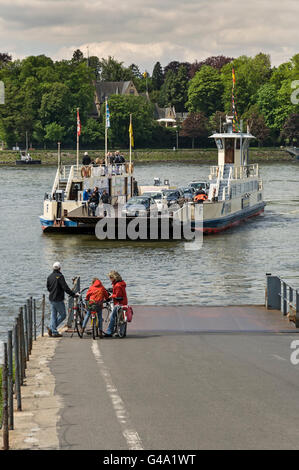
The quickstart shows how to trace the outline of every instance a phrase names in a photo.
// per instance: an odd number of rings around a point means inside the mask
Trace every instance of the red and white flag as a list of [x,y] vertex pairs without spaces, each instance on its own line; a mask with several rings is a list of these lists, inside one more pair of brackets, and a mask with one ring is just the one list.
[[77,109],[77,135],[80,136],[81,132],[81,125],[79,113],[79,109]]

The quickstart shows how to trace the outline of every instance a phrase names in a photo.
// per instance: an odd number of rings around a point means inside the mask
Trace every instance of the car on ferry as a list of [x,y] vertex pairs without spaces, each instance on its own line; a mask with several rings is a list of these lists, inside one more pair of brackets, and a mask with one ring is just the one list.
[[209,191],[210,183],[203,181],[193,181],[188,183],[188,186],[192,188],[196,191],[200,190],[204,190],[207,193]]
[[185,199],[182,195],[180,191],[177,189],[166,189],[168,190],[164,190],[160,191],[162,192],[163,199],[165,199],[167,203],[168,207],[174,204],[176,204],[182,207],[185,201]]
[[186,186],[188,187],[180,187],[179,190],[182,196],[183,198],[184,196],[185,201],[192,201],[195,195],[195,191],[196,192],[194,188],[190,186]]
[[158,212],[161,213],[167,210],[168,207],[167,202],[163,197],[161,189],[160,191],[152,191],[144,192],[142,196],[151,198],[154,200],[157,207]]
[[123,207],[121,212],[122,216],[132,217],[136,217],[138,216],[143,217],[147,217],[150,213],[150,212],[155,210],[156,206],[155,201],[152,197],[148,197],[143,195],[141,196],[135,196],[131,197],[128,201]]

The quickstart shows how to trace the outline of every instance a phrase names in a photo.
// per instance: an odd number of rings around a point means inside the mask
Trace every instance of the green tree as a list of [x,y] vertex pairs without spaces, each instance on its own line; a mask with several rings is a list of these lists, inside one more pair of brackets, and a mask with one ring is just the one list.
[[232,99],[232,68],[235,68],[236,85],[234,91],[238,114],[241,115],[249,109],[257,100],[258,91],[261,86],[268,82],[271,76],[271,67],[270,58],[268,55],[260,53],[253,58],[245,56],[241,56],[232,62],[225,65],[221,70],[221,76],[224,86],[223,101],[224,109],[227,113],[231,113]]
[[201,67],[200,71],[197,72],[189,84],[187,107],[190,112],[202,112],[210,116],[222,107],[221,103],[223,90],[223,84],[219,72],[212,67],[206,65]]
[[259,88],[257,96],[257,103],[259,110],[263,115],[265,119],[265,122],[268,127],[273,129],[275,127],[276,109],[278,105],[277,98],[277,90],[274,84],[270,83],[266,83]]
[[153,89],[156,90],[160,90],[164,82],[164,76],[162,67],[160,63],[161,62],[156,62],[155,66],[154,67],[152,75],[152,79]]
[[127,147],[129,146],[129,135],[128,131],[129,127],[130,114],[132,114],[132,120],[134,140],[135,147],[140,147],[146,142],[151,141],[152,128],[153,124],[153,107],[142,97],[136,96],[112,95],[109,99],[110,120],[111,126],[109,130],[110,138],[115,145]]
[[82,127],[81,132],[81,140],[83,145],[87,145],[91,147],[100,146],[104,145],[105,137],[105,128],[104,123],[94,119],[95,118],[88,118],[86,122]]
[[222,132],[223,128],[222,126],[226,119],[226,113],[225,113],[221,111],[217,111],[209,117],[209,132],[211,133],[218,132]]
[[80,49],[76,49],[78,50],[75,50],[72,57],[72,61],[75,63],[80,63],[84,61],[84,55]]
[[183,121],[180,133],[180,136],[184,136],[192,138],[192,149],[194,149],[194,142],[196,137],[198,137],[205,140],[208,136],[208,120],[204,113],[200,112],[199,113],[191,112],[185,120]]
[[46,125],[45,128],[45,140],[53,144],[63,140],[63,136],[64,137],[66,132],[65,127],[55,122]]
[[92,70],[93,76],[94,79],[97,80],[100,78],[101,68],[101,63],[98,57],[96,56],[91,56],[89,59],[88,63],[88,67]]
[[258,105],[253,105],[243,116],[243,120],[246,120],[251,133],[255,136],[258,142],[258,146],[265,144],[269,139],[271,133],[269,128],[266,124],[264,116],[259,112]]
[[288,144],[292,145],[296,145],[299,141],[299,113],[294,113],[289,116],[286,120],[282,128],[281,132],[281,136]]
[[119,62],[113,57],[109,56],[107,59],[103,58],[101,60],[101,77],[100,77],[102,81],[120,81],[127,80],[131,79],[131,72],[123,66],[123,62]]
[[187,92],[188,80],[185,67],[181,65],[178,69],[177,73],[171,70],[167,72],[164,83],[160,90],[159,105],[163,107],[164,106],[174,106],[177,112],[183,112],[185,109],[185,104],[187,100]]
[[39,115],[44,126],[52,122],[56,122],[62,125],[70,121],[71,95],[70,90],[65,84],[61,83],[45,84],[43,90],[43,94],[39,111]]

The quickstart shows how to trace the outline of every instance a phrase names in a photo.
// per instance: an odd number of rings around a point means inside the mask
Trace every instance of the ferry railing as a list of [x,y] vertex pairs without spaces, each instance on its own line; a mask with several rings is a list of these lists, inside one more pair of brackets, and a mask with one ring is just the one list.
[[70,172],[72,172],[74,178],[82,179],[84,177],[96,177],[117,175],[132,174],[133,172],[133,165],[126,162],[127,163],[113,164],[99,164],[84,166],[86,165],[79,165],[78,167],[75,165],[67,165],[62,167],[60,175],[60,178],[65,179],[69,179]]
[[268,273],[266,276],[267,283],[266,286],[266,293],[265,297],[266,309],[273,309],[280,310],[284,316],[288,316],[290,320],[294,322],[297,328],[299,328],[299,290],[293,287],[283,280],[278,276],[274,276]]
[[60,170],[58,167],[56,174],[52,189],[52,193],[51,191],[52,197],[55,192],[58,186],[59,181],[60,177]]
[[[258,177],[259,173],[258,166],[258,164],[250,164],[252,165],[235,166],[237,165],[232,166],[230,170],[230,175],[231,179],[242,179],[250,177]],[[219,165],[217,166],[211,166],[210,169],[210,174],[209,179],[218,179],[223,177],[223,173],[224,165]]]
[[72,183],[74,176],[74,166],[71,166],[71,168],[69,174],[67,183],[65,191],[67,200],[69,197],[69,196],[71,189]]

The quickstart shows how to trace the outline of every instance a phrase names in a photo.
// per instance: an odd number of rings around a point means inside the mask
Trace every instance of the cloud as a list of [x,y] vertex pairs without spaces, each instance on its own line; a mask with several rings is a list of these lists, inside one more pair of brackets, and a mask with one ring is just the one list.
[[208,56],[221,54],[236,57],[243,54],[254,55],[262,51],[270,54],[274,65],[287,60],[296,53],[299,38],[297,21],[299,9],[298,0],[250,0],[184,0],[147,0],[142,2],[137,0],[61,0],[1,0],[0,23],[0,38],[2,51],[7,50],[17,56],[44,53],[55,58],[66,58],[72,55],[73,50],[80,48],[84,51],[89,44],[90,53],[102,57],[112,56],[128,65],[134,62],[151,71],[157,59],[164,65],[173,60],[189,61],[200,60]]

